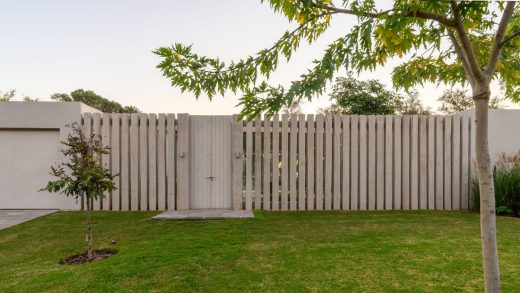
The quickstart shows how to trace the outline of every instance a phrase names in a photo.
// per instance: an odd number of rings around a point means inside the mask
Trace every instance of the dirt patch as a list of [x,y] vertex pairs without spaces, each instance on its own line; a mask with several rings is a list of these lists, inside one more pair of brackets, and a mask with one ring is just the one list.
[[70,265],[74,265],[86,263],[91,262],[97,260],[105,259],[111,256],[116,254],[118,251],[115,249],[101,249],[99,250],[94,250],[93,253],[93,257],[89,259],[87,256],[87,252],[84,253],[71,256],[60,261],[60,264]]

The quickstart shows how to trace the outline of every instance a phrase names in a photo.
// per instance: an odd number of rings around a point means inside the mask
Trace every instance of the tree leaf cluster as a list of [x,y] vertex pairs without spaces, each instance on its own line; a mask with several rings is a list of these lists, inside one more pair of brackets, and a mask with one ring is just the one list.
[[77,198],[84,195],[88,198],[99,199],[103,197],[105,192],[110,192],[116,189],[114,181],[116,175],[112,175],[110,171],[102,165],[100,159],[103,154],[109,154],[110,149],[101,145],[101,136],[93,134],[89,136],[85,135],[80,127],[77,123],[73,123],[70,127],[71,131],[66,140],[61,143],[66,147],[61,150],[67,161],[51,167],[51,175],[58,179],[48,182],[47,186],[40,190],[49,192],[60,193],[72,197]]
[[[456,52],[455,44],[450,44],[450,34],[456,30],[449,1],[395,0],[390,10],[378,9],[374,1],[369,0],[341,1],[333,2],[329,0],[266,0],[274,11],[283,15],[290,21],[298,24],[294,30],[286,33],[270,48],[261,50],[255,55],[227,64],[218,59],[195,54],[191,45],[176,44],[170,47],[161,47],[153,52],[163,59],[157,66],[170,81],[171,85],[199,96],[203,93],[209,96],[222,95],[228,90],[241,94],[240,104],[242,117],[252,118],[260,113],[273,114],[295,102],[309,100],[321,94],[340,69],[357,72],[372,70],[386,64],[392,57],[402,61],[392,72],[393,87],[407,90],[427,82],[466,86],[468,79]],[[303,40],[312,44],[329,27],[332,16],[345,15],[357,18],[357,24],[346,30],[346,34],[329,44],[320,58],[313,61],[311,68],[287,86],[271,84],[267,81],[282,60],[289,60]],[[457,5],[461,23],[467,31],[468,38],[473,45],[477,62],[484,68],[492,50],[494,37],[493,33],[500,16],[498,12],[505,5],[479,1],[461,1]],[[520,101],[520,42],[517,36],[519,29],[519,13],[515,13],[508,28],[497,68],[492,77],[503,82],[507,98]]]

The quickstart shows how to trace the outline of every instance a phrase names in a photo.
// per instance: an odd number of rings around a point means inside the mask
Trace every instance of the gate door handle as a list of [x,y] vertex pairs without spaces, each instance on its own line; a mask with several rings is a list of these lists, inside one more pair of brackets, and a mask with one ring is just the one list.
[[210,177],[206,177],[206,179],[210,179],[212,181],[216,178],[212,176],[208,176]]

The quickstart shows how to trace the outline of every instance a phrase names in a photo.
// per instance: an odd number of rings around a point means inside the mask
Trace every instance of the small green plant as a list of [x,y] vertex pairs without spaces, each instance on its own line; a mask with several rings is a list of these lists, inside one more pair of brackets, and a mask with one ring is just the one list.
[[[507,215],[520,216],[520,166],[503,164],[498,164],[493,171],[493,177],[495,189],[496,209],[496,213],[500,215]],[[475,204],[475,206],[478,210],[480,201],[480,195],[478,186],[478,178],[474,178],[472,182]]]
[[116,189],[115,185],[113,181],[114,177],[108,169],[104,168],[99,159],[101,155],[109,153],[109,148],[101,145],[100,139],[99,135],[91,135],[87,137],[82,131],[81,127],[76,122],[69,126],[72,130],[66,140],[61,143],[67,147],[61,150],[68,160],[56,166],[51,166],[51,175],[55,176],[57,180],[49,182],[41,191],[58,192],[67,196],[74,197],[75,199],[84,198],[86,203],[86,209],[87,217],[86,221],[87,227],[87,233],[86,237],[87,245],[87,259],[91,261],[94,257],[93,250],[92,228],[91,213],[93,200],[98,200],[104,197],[104,192],[109,192]]

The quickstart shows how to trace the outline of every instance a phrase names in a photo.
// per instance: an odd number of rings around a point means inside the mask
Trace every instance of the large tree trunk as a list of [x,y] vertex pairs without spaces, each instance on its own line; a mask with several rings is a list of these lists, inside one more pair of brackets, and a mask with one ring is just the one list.
[[86,196],[86,201],[87,211],[86,209],[87,217],[86,223],[87,225],[87,233],[86,237],[87,243],[87,255],[88,259],[92,259],[93,257],[93,250],[92,233],[91,212],[91,198],[88,196]]
[[485,286],[485,292],[500,292],[500,277],[497,248],[496,231],[496,215],[494,185],[488,143],[488,106],[490,95],[489,83],[475,86],[473,93],[475,105],[476,141],[475,149],[476,153],[476,162],[479,181],[480,197],[480,214],[481,236]]

